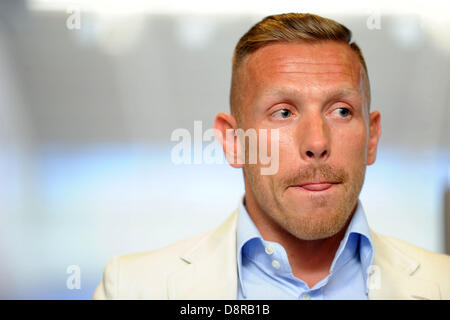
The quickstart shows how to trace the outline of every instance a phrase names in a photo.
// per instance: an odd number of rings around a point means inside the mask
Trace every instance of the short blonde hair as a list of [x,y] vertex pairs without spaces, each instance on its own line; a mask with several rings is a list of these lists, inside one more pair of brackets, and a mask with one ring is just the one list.
[[237,90],[238,90],[237,79],[238,70],[245,57],[262,47],[277,42],[300,42],[309,43],[325,41],[335,41],[348,44],[352,50],[356,53],[362,66],[363,77],[367,104],[370,108],[370,85],[367,68],[364,58],[360,49],[355,42],[351,42],[352,32],[343,25],[333,20],[312,14],[290,13],[285,14],[272,15],[265,18],[256,24],[246,33],[241,37],[235,48],[232,61],[232,75],[230,95],[230,105],[232,114],[239,118],[240,113],[237,105],[239,104]]

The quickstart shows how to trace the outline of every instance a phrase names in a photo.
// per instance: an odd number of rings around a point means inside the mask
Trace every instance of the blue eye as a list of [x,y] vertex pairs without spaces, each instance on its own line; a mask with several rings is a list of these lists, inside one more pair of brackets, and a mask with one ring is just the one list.
[[340,114],[338,115],[344,118],[347,117],[351,114],[349,109],[347,108],[339,108],[334,111],[339,110],[338,114]]
[[279,117],[286,119],[292,116],[292,112],[290,110],[286,109],[282,109],[273,113],[272,116]]

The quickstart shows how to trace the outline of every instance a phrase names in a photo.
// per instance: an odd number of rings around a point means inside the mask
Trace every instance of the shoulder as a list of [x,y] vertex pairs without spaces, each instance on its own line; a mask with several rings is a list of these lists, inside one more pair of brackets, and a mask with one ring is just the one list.
[[[160,268],[165,270],[175,263],[183,253],[193,247],[207,237],[212,232],[204,232],[176,242],[165,247],[150,251],[133,253],[122,255],[115,258],[122,267],[129,271],[138,271],[144,268],[148,272],[149,268],[154,269]],[[150,263],[155,261],[159,263]]]
[[198,234],[172,244],[163,248],[151,251],[124,255],[115,258],[120,265],[128,271],[132,271],[136,274],[140,274],[139,269],[148,273],[150,269],[156,272],[165,272],[174,268],[176,269],[178,264],[184,265],[183,258],[189,259],[200,252],[206,255],[212,251],[224,241],[228,240],[230,236],[235,239],[235,236],[237,215],[236,210],[223,222],[214,229],[209,231]]
[[382,244],[388,245],[422,264],[430,264],[434,265],[437,264],[447,268],[447,272],[450,272],[450,256],[445,254],[433,252],[394,237],[378,234],[376,234]]
[[385,252],[389,251],[391,254],[388,256],[392,263],[395,262],[391,260],[403,258],[415,262],[418,267],[411,271],[414,276],[423,280],[430,281],[440,285],[441,289],[450,295],[450,256],[445,254],[433,252],[394,237],[373,233],[373,238],[375,246],[375,253],[377,249]]
[[237,217],[237,211],[235,211],[220,225],[213,230],[196,235],[190,237],[172,244],[163,248],[151,251],[129,254],[113,257],[107,264],[104,270],[103,277],[93,296],[94,299],[167,299],[168,295],[168,291],[167,284],[169,277],[181,268],[191,263],[189,260],[196,257],[208,257],[211,252],[215,252],[221,249],[229,248],[235,238],[235,232]]
[[150,251],[133,253],[113,257],[107,263],[104,269],[102,281],[96,289],[93,298],[96,299],[166,299],[167,280],[168,276],[182,266],[184,262],[179,258],[185,252],[209,236],[210,232],[204,232],[176,242],[172,244],[162,248]]

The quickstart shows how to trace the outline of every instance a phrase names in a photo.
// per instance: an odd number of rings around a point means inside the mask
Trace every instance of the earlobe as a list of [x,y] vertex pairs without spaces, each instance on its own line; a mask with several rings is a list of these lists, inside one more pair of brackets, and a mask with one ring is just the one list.
[[237,142],[237,138],[235,134],[235,130],[237,129],[237,123],[235,119],[232,115],[225,113],[219,113],[216,117],[214,123],[214,131],[217,139],[222,145],[225,156],[228,162],[232,167],[237,168],[241,168],[244,166],[242,164],[238,164],[237,157],[239,145]]
[[370,113],[369,118],[370,123],[369,124],[369,131],[370,129],[369,135],[368,146],[367,161],[367,165],[371,165],[375,162],[377,153],[377,149],[379,141],[381,134],[381,116],[378,111],[374,111]]

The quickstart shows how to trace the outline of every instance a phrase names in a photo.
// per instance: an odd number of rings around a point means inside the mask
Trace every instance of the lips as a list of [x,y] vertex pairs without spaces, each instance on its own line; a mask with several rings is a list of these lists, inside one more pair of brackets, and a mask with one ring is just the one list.
[[332,187],[332,186],[337,183],[329,182],[314,182],[308,183],[310,182],[299,185],[292,186],[294,187],[299,187],[309,191],[323,191],[328,189]]

